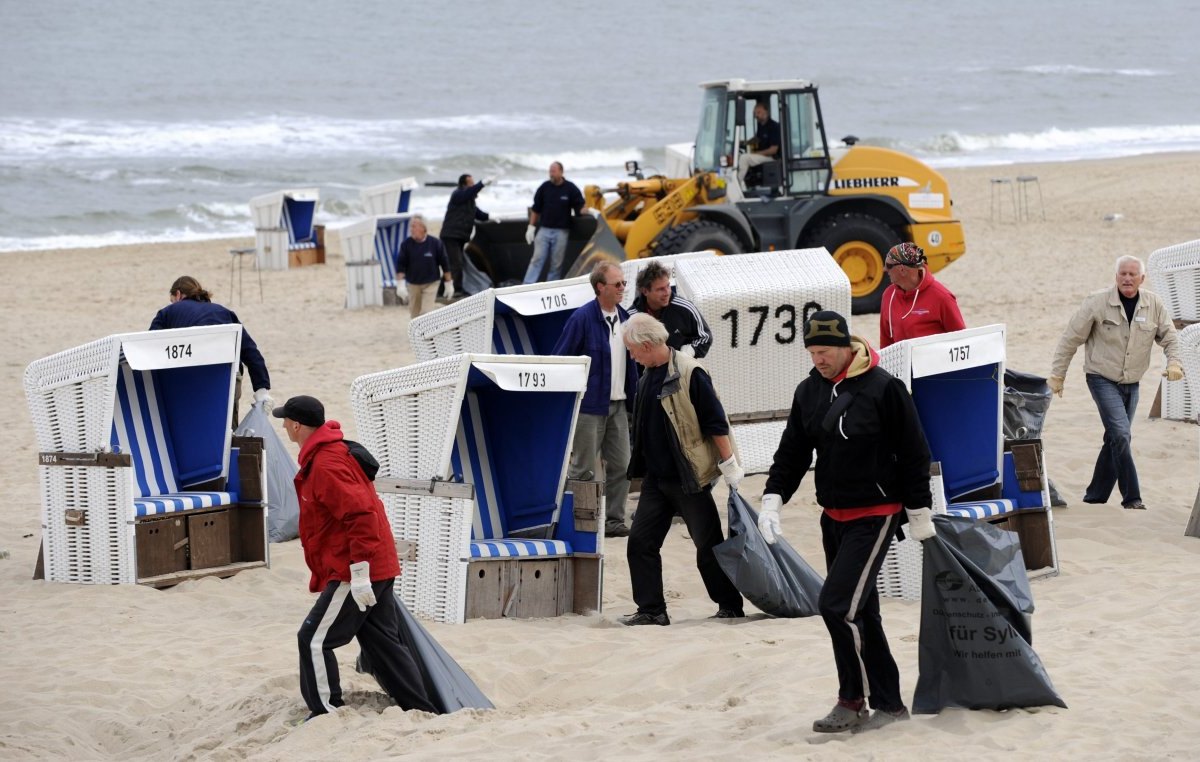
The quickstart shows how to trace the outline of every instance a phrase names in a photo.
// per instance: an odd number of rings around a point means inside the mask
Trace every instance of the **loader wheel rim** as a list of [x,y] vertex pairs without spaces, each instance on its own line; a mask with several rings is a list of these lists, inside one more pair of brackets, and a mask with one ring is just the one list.
[[874,293],[886,277],[881,254],[875,247],[865,242],[856,240],[847,242],[838,247],[832,256],[850,280],[852,297],[863,297]]

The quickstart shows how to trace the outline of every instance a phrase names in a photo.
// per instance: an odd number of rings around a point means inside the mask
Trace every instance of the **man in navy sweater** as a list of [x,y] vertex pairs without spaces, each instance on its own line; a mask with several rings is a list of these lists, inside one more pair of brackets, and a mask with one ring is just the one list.
[[397,278],[407,281],[411,317],[414,318],[435,308],[439,285],[442,280],[450,282],[453,278],[445,248],[438,238],[428,235],[426,222],[421,215],[414,215],[410,221],[410,234],[399,247],[396,264]]
[[533,252],[524,279],[525,284],[540,282],[547,254],[551,255],[547,281],[560,280],[570,231],[572,212],[577,216],[582,213],[585,203],[582,193],[576,185],[563,177],[563,164],[555,161],[549,167],[549,179],[542,184],[535,193],[525,240],[533,246]]

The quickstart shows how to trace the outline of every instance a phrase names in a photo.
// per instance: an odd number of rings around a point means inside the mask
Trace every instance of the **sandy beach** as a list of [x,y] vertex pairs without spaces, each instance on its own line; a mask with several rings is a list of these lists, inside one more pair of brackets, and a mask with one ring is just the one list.
[[[0,660],[0,759],[336,759],[342,762],[391,758],[653,758],[904,759],[1187,759],[1200,744],[1200,641],[1192,621],[1200,607],[1200,540],[1182,535],[1200,479],[1200,426],[1147,418],[1165,362],[1157,350],[1143,384],[1133,440],[1147,512],[1079,503],[1101,441],[1102,427],[1083,380],[1081,351],[1046,423],[1049,473],[1071,506],[1054,512],[1062,576],[1035,581],[1034,646],[1068,707],[999,712],[951,710],[860,736],[817,737],[810,726],[836,698],[836,676],[827,634],[820,619],[717,622],[693,564],[693,547],[676,525],[663,551],[672,627],[624,628],[616,619],[633,611],[623,538],[607,540],[603,614],[540,620],[503,620],[427,626],[498,707],[434,717],[393,708],[371,678],[353,673],[354,645],[339,651],[349,708],[298,726],[307,713],[298,690],[295,632],[312,602],[298,541],[271,546],[272,567],[158,590],[137,586],[81,586],[31,581],[41,533],[34,435],[20,379],[30,361],[105,335],[145,329],[177,275],[192,274],[240,317],[267,358],[277,404],[293,394],[313,394],[355,435],[347,391],[355,376],[411,363],[407,309],[343,310],[346,275],[333,233],[327,265],[262,274],[263,300],[248,260],[241,293],[231,289],[229,248],[254,245],[251,239],[0,254],[4,367],[0,529]],[[1200,238],[1200,153],[1112,160],[947,170],[969,252],[937,276],[955,292],[968,325],[1008,324],[1008,367],[1044,375],[1067,318],[1088,292],[1111,285],[1114,258]],[[917,682],[918,604],[884,599],[882,612],[907,699]],[[990,218],[990,178],[1037,174],[1044,197],[1044,222],[1034,192],[1031,221]],[[814,567],[823,567],[811,479],[782,511],[786,535]],[[854,320],[854,331],[877,341],[878,317]],[[765,477],[744,481],[743,493],[758,500]]]

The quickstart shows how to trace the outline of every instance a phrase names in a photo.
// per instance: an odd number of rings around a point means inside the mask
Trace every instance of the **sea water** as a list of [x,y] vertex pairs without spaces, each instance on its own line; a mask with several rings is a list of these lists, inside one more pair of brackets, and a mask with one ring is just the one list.
[[[363,215],[360,189],[411,175],[421,182],[452,182],[462,173],[501,178],[479,198],[482,209],[519,217],[554,159],[564,162],[568,179],[609,187],[623,178],[623,162],[634,158],[651,171],[665,167],[663,146],[694,137],[702,81],[723,78],[812,80],[819,85],[829,139],[854,134],[865,142],[907,151],[938,167],[1069,160],[1200,149],[1200,7],[1168,0],[911,4],[874,0],[834,2],[685,1],[577,3],[506,0],[476,3],[205,0],[125,0],[110,2],[0,0],[6,43],[0,47],[0,251],[252,235],[249,198],[283,188],[318,187],[322,196],[317,219],[335,228]],[[413,210],[441,216],[449,190],[424,186],[414,195]]]

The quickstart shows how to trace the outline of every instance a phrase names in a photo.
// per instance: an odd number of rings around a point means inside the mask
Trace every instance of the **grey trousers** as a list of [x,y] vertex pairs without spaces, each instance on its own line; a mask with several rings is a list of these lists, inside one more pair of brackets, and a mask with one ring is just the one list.
[[612,528],[625,523],[625,514],[629,485],[627,474],[630,456],[630,441],[629,424],[625,401],[610,402],[608,414],[604,416],[581,413],[578,419],[569,468],[569,477],[575,479],[582,478],[596,469],[596,460],[598,456],[604,460],[606,508],[606,528]]

